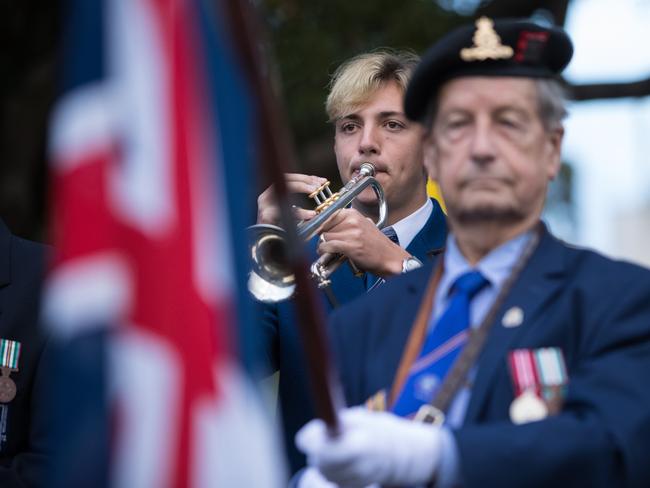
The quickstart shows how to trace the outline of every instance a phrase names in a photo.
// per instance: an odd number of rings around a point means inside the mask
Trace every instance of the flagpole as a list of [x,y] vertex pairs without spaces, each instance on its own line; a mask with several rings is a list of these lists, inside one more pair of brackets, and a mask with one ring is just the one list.
[[308,275],[304,244],[298,236],[295,219],[292,212],[284,176],[290,168],[294,168],[296,159],[283,110],[271,91],[270,81],[263,71],[265,64],[259,53],[259,41],[264,38],[262,26],[248,0],[216,0],[224,7],[231,24],[231,36],[235,42],[259,104],[258,120],[262,143],[261,157],[265,159],[262,167],[267,179],[273,184],[275,196],[280,210],[280,226],[286,231],[287,255],[288,263],[295,275],[296,289],[301,299],[295,301],[298,327],[305,354],[308,375],[317,416],[321,418],[333,434],[338,432],[339,424],[337,409],[343,404],[341,390],[328,346],[328,342],[321,304],[317,298],[313,284]]

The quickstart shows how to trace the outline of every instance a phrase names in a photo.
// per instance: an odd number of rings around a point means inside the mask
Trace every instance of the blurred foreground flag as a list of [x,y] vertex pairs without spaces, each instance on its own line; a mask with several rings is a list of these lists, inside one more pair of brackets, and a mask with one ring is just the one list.
[[[57,372],[57,421],[61,423],[54,486],[179,487],[281,487],[285,469],[273,431],[241,372],[231,344],[238,320],[238,285],[233,239],[246,224],[231,216],[228,192],[243,193],[250,182],[234,181],[228,166],[246,164],[230,157],[222,128],[240,116],[219,108],[218,83],[231,83],[226,60],[211,59],[225,52],[216,3],[197,0],[68,0],[64,92],[54,112],[51,141],[54,243],[58,252],[48,282],[45,315],[61,344],[62,366]],[[229,105],[242,109],[249,101]],[[244,136],[247,127],[236,128]]]

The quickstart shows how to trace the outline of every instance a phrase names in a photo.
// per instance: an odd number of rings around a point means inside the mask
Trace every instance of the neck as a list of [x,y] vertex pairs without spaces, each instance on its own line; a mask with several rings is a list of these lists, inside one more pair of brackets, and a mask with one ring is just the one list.
[[450,222],[451,229],[455,237],[459,249],[470,265],[476,265],[479,261],[493,250],[513,238],[532,229],[537,223],[539,219],[536,215],[535,219],[529,219],[510,225],[505,225],[501,222],[495,221],[487,221],[464,226],[457,223]]

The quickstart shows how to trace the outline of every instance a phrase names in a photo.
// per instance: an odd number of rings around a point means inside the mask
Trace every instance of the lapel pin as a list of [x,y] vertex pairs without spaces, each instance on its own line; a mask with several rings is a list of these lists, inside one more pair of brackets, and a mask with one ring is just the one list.
[[512,328],[520,326],[523,322],[524,317],[524,313],[522,309],[518,306],[514,306],[507,310],[504,315],[502,321],[502,325],[507,328]]

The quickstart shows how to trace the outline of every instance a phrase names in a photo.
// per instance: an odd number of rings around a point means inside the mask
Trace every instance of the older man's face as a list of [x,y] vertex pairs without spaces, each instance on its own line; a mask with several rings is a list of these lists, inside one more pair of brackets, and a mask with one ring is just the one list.
[[531,79],[479,77],[466,77],[449,81],[440,89],[438,108],[431,135],[434,149],[432,160],[427,162],[430,172],[439,181],[451,221],[466,222],[481,220],[514,221],[536,220],[541,213],[548,183],[559,171],[562,130],[546,131],[538,114],[538,103],[535,83]]

